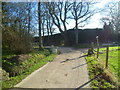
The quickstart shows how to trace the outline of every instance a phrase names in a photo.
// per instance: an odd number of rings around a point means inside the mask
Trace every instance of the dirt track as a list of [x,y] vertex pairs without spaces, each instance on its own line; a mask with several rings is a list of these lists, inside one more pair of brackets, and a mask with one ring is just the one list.
[[14,87],[25,88],[79,88],[77,87],[84,88],[90,88],[89,83],[85,85],[85,83],[89,81],[89,77],[87,69],[87,64],[83,54],[80,50],[76,50],[71,48],[63,47],[61,47],[57,48],[61,51],[61,54],[57,56],[54,60],[41,68],[34,72],[21,82]]

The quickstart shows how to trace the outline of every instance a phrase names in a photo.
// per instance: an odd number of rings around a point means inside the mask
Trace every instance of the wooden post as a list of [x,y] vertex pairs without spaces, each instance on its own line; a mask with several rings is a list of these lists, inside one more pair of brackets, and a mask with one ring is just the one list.
[[91,43],[91,49],[93,55],[94,53],[94,42]]
[[92,42],[91,45],[94,50],[94,42]]
[[99,56],[99,43],[98,38],[100,37],[96,36],[97,42],[97,59]]
[[109,47],[107,45],[106,50],[106,68],[108,68],[108,57],[109,51]]

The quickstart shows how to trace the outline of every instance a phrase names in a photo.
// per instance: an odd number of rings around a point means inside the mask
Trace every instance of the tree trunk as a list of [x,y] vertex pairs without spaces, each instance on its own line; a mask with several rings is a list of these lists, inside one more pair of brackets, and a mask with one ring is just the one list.
[[45,32],[44,25],[44,21],[42,24],[42,31],[43,29],[42,35],[43,33],[42,40],[42,44],[44,47],[44,35],[45,37],[44,33],[45,34],[44,30]]
[[39,29],[39,50],[40,50],[44,49],[42,48],[43,46],[42,47],[42,42],[41,29],[41,25],[42,21],[41,16],[41,2],[38,2],[38,17]]
[[76,26],[76,32],[75,30],[76,36],[76,45],[78,45],[78,29],[77,18],[76,20],[76,24],[75,22]]
[[49,40],[49,23],[50,23],[47,19],[47,44],[48,46],[50,41]]
[[62,34],[64,38],[64,45],[66,46],[70,46],[70,44],[68,34],[66,30],[64,33],[65,34]]
[[52,28],[50,28],[50,34],[53,35]]
[[30,14],[31,12],[31,3],[29,3],[28,6],[28,33],[30,33],[30,26],[31,22],[30,24],[31,20]]

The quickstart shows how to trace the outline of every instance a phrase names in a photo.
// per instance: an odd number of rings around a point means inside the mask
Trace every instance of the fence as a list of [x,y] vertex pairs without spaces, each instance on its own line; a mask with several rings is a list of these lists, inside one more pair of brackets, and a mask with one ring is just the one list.
[[99,48],[100,49],[99,44],[98,43],[97,50],[97,52],[94,48],[92,44],[92,49],[90,50],[94,50],[91,52],[94,52],[95,50],[96,54],[96,58],[98,59],[99,58],[99,54],[101,54],[106,53],[106,57],[105,55],[106,59],[106,66],[104,67],[108,68],[108,64],[109,54],[109,46],[106,47],[106,51],[104,52],[100,52]]
[[[97,54],[97,56],[96,56],[98,60],[100,52],[99,50],[100,48],[99,42],[99,38],[100,37],[96,36],[97,44],[97,52],[96,50]],[[109,46],[107,46],[106,49],[106,68],[108,68],[108,64],[109,52]],[[94,43],[92,41],[91,45],[92,43],[92,49],[90,50],[94,50],[91,52],[95,51],[94,48]]]
[[[100,61],[100,59],[104,59],[105,68],[108,68],[108,65],[110,57],[113,57],[109,54],[112,50],[113,51],[119,50],[118,47],[114,48],[113,46],[111,49],[111,46],[110,48],[108,44],[105,48],[100,48],[99,43],[97,44],[97,48],[95,48],[93,42],[92,43],[92,48],[91,46],[92,49],[90,50],[94,50],[91,52],[94,52],[96,59]],[[104,55],[103,56],[103,54],[104,54]]]

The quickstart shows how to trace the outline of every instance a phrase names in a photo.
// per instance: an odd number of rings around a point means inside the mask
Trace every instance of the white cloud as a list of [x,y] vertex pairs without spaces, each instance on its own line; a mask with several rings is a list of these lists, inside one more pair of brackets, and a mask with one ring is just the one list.
[[98,4],[97,5],[98,7],[103,8],[105,4],[109,2],[110,1],[112,0],[100,0],[102,1]]
[[100,23],[101,15],[102,14],[98,13],[93,16],[92,17],[89,24],[84,27],[85,28],[102,28],[102,25]]
[[[101,23],[100,24],[100,19],[101,19],[103,15],[100,13],[96,13],[98,14],[93,15],[93,17],[91,17],[90,23],[83,28],[102,28],[103,27]],[[94,8],[104,8],[105,5],[110,2],[116,2],[120,0],[101,0],[101,2],[95,5]]]
[[68,23],[67,25],[67,29],[70,29],[75,27],[75,21],[73,20],[68,20],[69,25]]

